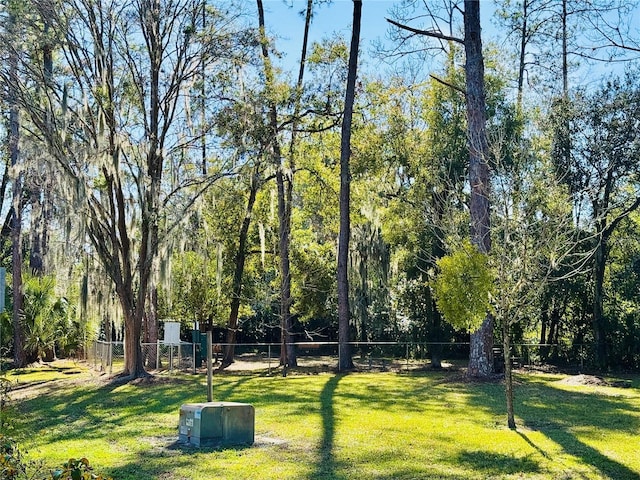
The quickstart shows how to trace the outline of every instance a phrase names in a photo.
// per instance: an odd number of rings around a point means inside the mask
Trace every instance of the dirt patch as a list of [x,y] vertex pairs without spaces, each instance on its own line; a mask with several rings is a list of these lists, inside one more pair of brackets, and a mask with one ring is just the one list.
[[558,381],[559,383],[567,385],[578,386],[595,386],[616,387],[627,388],[631,386],[631,382],[624,380],[607,380],[602,377],[593,375],[580,374],[568,377]]
[[126,378],[118,379],[118,378],[113,380],[112,383],[116,383],[120,382],[138,386],[147,386],[169,384],[187,383],[186,379],[179,378],[174,376],[158,374],[151,374],[131,380]]
[[[487,376],[477,377],[472,376],[467,373],[466,369],[462,368],[450,367],[452,368],[444,368],[431,371],[443,373],[443,377],[436,383],[456,383],[472,385],[491,384],[499,384],[504,382],[504,374],[491,374]],[[514,379],[512,383],[517,384],[521,383]]]

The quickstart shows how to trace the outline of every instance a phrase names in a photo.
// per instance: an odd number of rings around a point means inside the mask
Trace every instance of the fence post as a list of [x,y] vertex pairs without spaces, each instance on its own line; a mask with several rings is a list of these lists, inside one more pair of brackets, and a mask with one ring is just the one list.
[[169,372],[172,373],[173,369],[173,344],[170,344],[169,347]]
[[156,370],[159,370],[160,366],[160,341],[158,338],[156,348]]
[[212,331],[208,330],[206,333],[207,351],[207,394],[208,402],[213,402],[213,378],[212,380],[213,373],[212,350],[213,350],[212,339]]
[[112,374],[113,358],[113,342],[109,342],[108,345],[107,359],[107,363],[109,367],[109,372],[110,376]]
[[406,365],[407,373],[409,370],[409,344],[407,341],[406,346]]
[[193,343],[192,344],[192,356],[193,372],[194,374],[197,373],[196,364],[196,346],[195,342]]
[[268,374],[271,375],[271,343],[269,343],[268,348]]

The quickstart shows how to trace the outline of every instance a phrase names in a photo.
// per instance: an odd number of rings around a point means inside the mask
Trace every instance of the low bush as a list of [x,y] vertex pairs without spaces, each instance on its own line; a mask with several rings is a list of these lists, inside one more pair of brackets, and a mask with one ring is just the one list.
[[8,437],[0,434],[0,479],[5,480],[111,480],[106,477],[94,473],[89,461],[85,458],[79,459],[70,459],[60,468],[48,472],[44,472],[44,468],[41,462],[25,461],[15,441]]

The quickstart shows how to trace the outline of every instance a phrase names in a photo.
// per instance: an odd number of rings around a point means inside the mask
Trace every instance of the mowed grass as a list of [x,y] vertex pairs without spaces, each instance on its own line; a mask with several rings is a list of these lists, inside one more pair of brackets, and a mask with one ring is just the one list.
[[80,376],[52,382],[52,388],[33,398],[14,398],[13,430],[8,433],[19,440],[29,459],[45,459],[48,465],[60,464],[71,457],[88,457],[97,470],[118,480],[133,479],[470,479],[640,479],[640,377],[631,377],[631,388],[571,386],[559,382],[562,376],[522,374],[517,377],[516,406],[518,430],[507,429],[503,386],[499,383],[469,383],[456,371],[410,373],[294,374],[288,376],[214,375],[214,399],[252,403],[256,411],[256,443],[250,447],[195,449],[176,445],[179,411],[181,404],[206,401],[206,377],[193,375],[160,375],[149,381],[127,384],[97,382]]

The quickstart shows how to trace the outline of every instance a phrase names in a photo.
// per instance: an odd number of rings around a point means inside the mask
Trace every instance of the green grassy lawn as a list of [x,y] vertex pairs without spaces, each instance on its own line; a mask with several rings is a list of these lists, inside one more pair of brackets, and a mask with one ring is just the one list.
[[466,383],[458,372],[446,372],[290,375],[286,378],[254,375],[215,375],[214,399],[252,403],[256,411],[256,442],[253,446],[222,449],[195,449],[176,445],[179,408],[184,403],[206,401],[206,377],[180,374],[156,376],[154,380],[122,385],[93,381],[85,373],[51,383],[51,389],[42,390],[34,397],[14,398],[13,435],[30,458],[46,459],[47,464],[61,464],[70,457],[88,457],[97,470],[118,480],[131,479],[472,479],[498,478],[515,479],[640,479],[640,377],[631,377],[631,388],[571,386],[558,381],[564,377],[538,374],[519,375],[516,393],[517,432],[506,428],[504,392],[501,383]]

